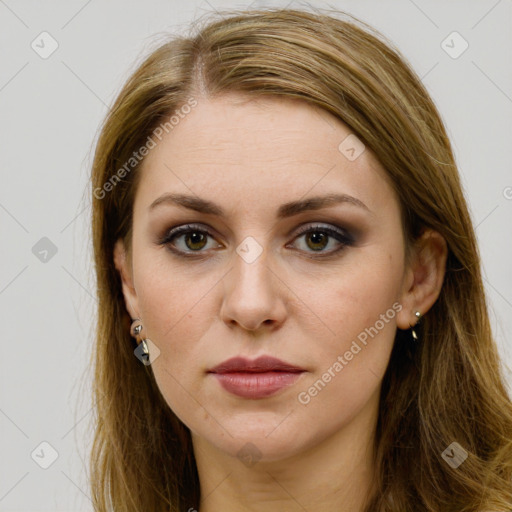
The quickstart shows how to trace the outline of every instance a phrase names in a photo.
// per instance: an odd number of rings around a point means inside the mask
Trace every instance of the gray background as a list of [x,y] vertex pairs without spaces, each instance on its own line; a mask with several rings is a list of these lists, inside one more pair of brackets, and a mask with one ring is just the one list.
[[[168,32],[183,32],[188,22],[213,9],[247,7],[250,3],[193,1],[73,0],[48,2],[0,0],[0,169],[1,175],[0,202],[0,298],[2,350],[0,379],[0,511],[92,511],[85,469],[91,441],[91,407],[87,372],[96,306],[88,225],[90,210],[86,189],[93,149],[99,126],[115,96],[137,62]],[[512,2],[508,0],[450,1],[354,1],[314,2],[314,6],[342,8],[375,26],[394,42],[418,72],[441,112],[453,144],[480,244],[492,324],[504,362],[512,367],[512,247],[510,221],[512,217],[511,127],[512,111]],[[56,51],[45,60],[30,46],[34,40],[40,52],[51,49],[49,36],[38,36],[46,30],[59,45]],[[470,46],[455,59],[444,50],[459,53],[465,43],[456,35],[446,39],[455,30]],[[287,2],[253,2],[254,6],[287,4]],[[507,370],[508,383],[512,383],[512,374]],[[53,461],[52,448],[59,455]]]

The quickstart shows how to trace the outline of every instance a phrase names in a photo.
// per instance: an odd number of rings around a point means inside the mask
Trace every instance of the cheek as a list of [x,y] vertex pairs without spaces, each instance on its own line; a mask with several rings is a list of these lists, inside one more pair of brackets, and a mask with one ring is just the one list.
[[197,340],[201,339],[210,315],[205,310],[208,300],[203,287],[195,286],[193,281],[181,282],[176,276],[160,277],[155,273],[152,281],[148,280],[140,294],[139,304],[148,335],[157,342],[161,351],[162,360],[160,364],[165,361],[169,368],[173,368],[192,354],[191,349]]
[[335,347],[338,341],[342,340],[346,343],[355,338],[367,328],[372,326],[389,310],[388,316],[392,319],[383,326],[380,321],[378,327],[382,330],[390,330],[387,324],[391,324],[391,331],[395,323],[396,311],[392,307],[400,296],[401,276],[401,269],[399,265],[392,265],[392,254],[382,252],[381,256],[368,252],[368,257],[358,256],[356,264],[347,265],[318,281],[314,283],[303,281],[304,287],[298,293],[307,298],[307,304],[313,311],[318,312],[319,318],[332,334],[331,338]]
[[201,350],[202,342],[215,317],[212,307],[212,298],[216,291],[215,287],[218,277],[207,275],[200,280],[191,273],[176,271],[168,255],[161,254],[150,262],[150,256],[141,255],[141,261],[145,262],[139,268],[137,293],[139,308],[148,337],[159,347],[160,354],[151,366],[156,382],[168,404],[179,417],[187,416],[192,408],[197,408],[197,403],[194,398],[199,395],[198,379],[205,365],[204,354]]
[[204,363],[198,356],[195,348],[205,331],[205,316],[201,309],[205,305],[201,300],[201,294],[194,291],[192,286],[189,291],[179,287],[179,280],[170,275],[167,281],[155,272],[153,281],[148,280],[141,294],[141,310],[147,330],[148,336],[159,348],[160,354],[151,366],[156,382],[167,404],[186,425],[193,410],[198,409],[195,397],[199,394],[193,378]]
[[205,294],[207,282],[198,283],[193,274],[183,271],[184,265],[179,266],[174,263],[170,254],[163,248],[157,251],[153,250],[141,251],[138,260],[139,264],[136,268],[136,287],[139,307],[144,321],[147,326],[147,332],[152,334],[155,338],[162,341],[173,338],[175,332],[182,328],[182,324],[187,324],[192,316],[198,316],[202,306],[202,299]]
[[[329,286],[319,286],[316,293],[309,293],[308,302],[318,314],[325,327],[324,334],[315,345],[315,358],[318,370],[300,390],[305,393],[303,404],[307,402],[330,403],[339,409],[341,399],[346,412],[363,405],[379,386],[388,364],[396,333],[396,317],[401,308],[398,301],[400,286],[400,266],[392,266],[390,254],[382,252],[379,258],[372,256],[371,261],[365,262],[360,257],[359,264],[350,267],[350,272],[341,272],[336,280],[330,280]],[[331,408],[316,411],[321,415]],[[301,328],[306,333],[308,329],[304,324]],[[321,395],[321,399],[314,398]]]

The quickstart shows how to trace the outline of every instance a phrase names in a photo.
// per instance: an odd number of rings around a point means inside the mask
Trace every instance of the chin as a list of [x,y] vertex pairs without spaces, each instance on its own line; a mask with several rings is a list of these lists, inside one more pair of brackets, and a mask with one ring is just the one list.
[[[286,459],[295,455],[302,451],[306,447],[298,440],[296,435],[292,436],[285,432],[278,434],[275,426],[269,426],[263,425],[259,428],[253,427],[243,431],[240,435],[228,436],[213,439],[209,437],[208,441],[213,444],[221,451],[228,454],[244,463],[247,467],[251,467],[257,463],[272,462]],[[314,444],[313,440],[310,444]]]

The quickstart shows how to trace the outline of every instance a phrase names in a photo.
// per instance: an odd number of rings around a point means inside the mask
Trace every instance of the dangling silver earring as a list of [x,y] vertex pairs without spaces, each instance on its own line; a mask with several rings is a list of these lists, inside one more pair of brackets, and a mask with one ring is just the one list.
[[418,340],[418,337],[416,332],[414,328],[420,320],[421,314],[418,310],[417,312],[416,310],[415,315],[417,319],[415,326],[410,325],[411,329],[411,332],[413,340],[416,341]]
[[139,345],[134,351],[134,353],[141,361],[145,365],[150,365],[149,350],[147,342],[147,338],[142,337],[143,326],[141,320],[138,318],[133,320],[131,326],[130,330],[132,337],[134,337]]

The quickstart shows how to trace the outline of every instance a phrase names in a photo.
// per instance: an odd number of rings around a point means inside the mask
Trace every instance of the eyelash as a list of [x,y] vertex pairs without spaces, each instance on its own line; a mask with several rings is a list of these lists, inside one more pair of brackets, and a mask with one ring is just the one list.
[[[317,255],[312,258],[318,258],[327,257],[339,252],[345,248],[354,244],[354,240],[351,235],[341,228],[329,227],[318,225],[310,225],[299,229],[294,239],[294,241],[301,236],[310,233],[325,233],[329,238],[334,238],[342,245],[336,249],[329,251],[306,251]],[[194,233],[198,233],[205,234],[213,238],[215,237],[209,230],[194,224],[188,224],[173,228],[167,231],[165,235],[158,241],[158,245],[166,245],[170,251],[179,256],[185,258],[195,258],[202,257],[204,252],[203,250],[184,252],[173,247],[171,242],[176,238],[185,234]]]

